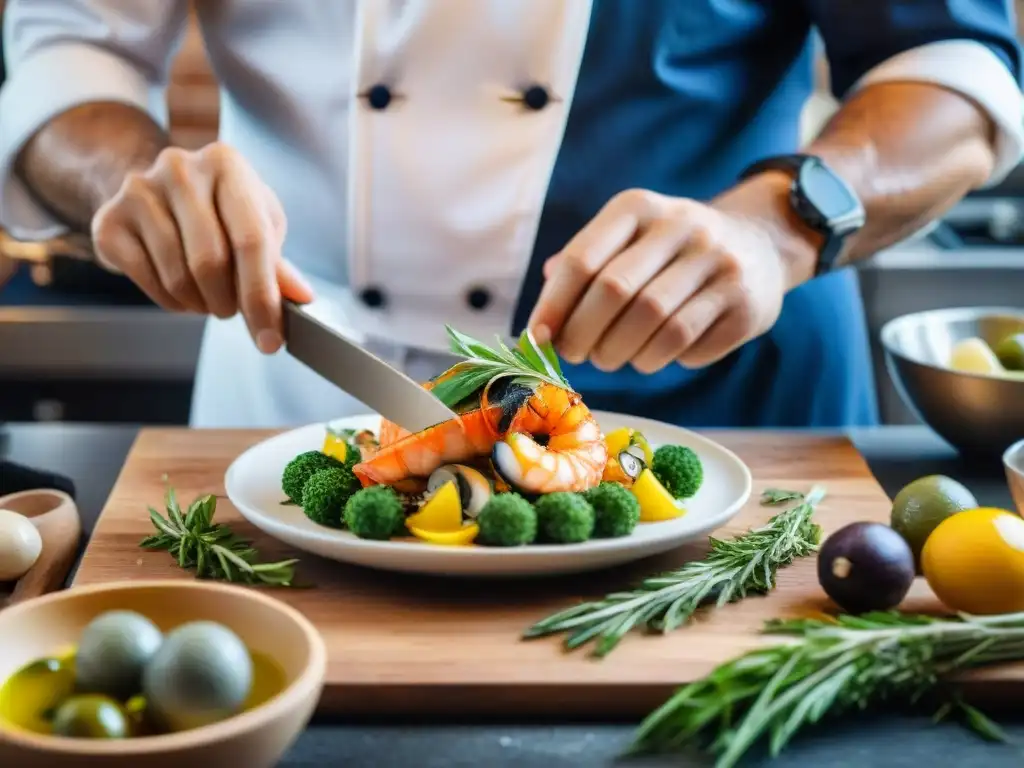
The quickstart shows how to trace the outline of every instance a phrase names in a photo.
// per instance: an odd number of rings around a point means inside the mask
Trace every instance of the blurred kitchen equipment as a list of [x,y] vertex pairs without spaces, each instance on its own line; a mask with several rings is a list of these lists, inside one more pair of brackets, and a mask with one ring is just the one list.
[[150,300],[126,277],[109,272],[96,263],[88,236],[76,234],[42,241],[20,241],[0,229],[0,256],[16,264],[21,263],[27,266],[32,283],[67,299],[74,296],[88,296],[92,302],[104,297],[108,300],[115,300],[118,305],[151,305]]
[[976,336],[992,346],[1011,334],[1024,332],[1024,309],[1002,308],[955,308],[924,311],[899,317],[886,323],[880,332],[887,367],[897,389],[908,406],[939,435],[966,456],[997,459],[1012,444],[1024,438],[1024,379],[1006,379],[951,370],[946,364],[956,342]]

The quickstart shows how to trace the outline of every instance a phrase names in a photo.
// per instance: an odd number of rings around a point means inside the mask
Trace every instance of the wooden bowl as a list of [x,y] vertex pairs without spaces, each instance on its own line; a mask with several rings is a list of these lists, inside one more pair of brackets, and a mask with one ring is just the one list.
[[9,596],[0,595],[0,609],[6,604],[13,604],[61,589],[76,557],[81,534],[81,524],[78,509],[73,499],[62,491],[44,489],[25,491],[0,497],[0,508],[24,515],[36,526],[42,540],[42,549],[36,562],[21,578],[14,582]]
[[122,740],[73,739],[29,733],[0,722],[0,765],[22,768],[139,768],[171,768],[234,765],[256,768],[275,766],[306,725],[319,699],[326,670],[326,646],[314,626],[296,610],[253,589],[212,582],[169,580],[107,583],[76,588],[30,600],[0,611],[0,680],[6,680],[25,664],[78,642],[82,630],[95,616],[112,609],[134,610],[150,618],[165,632],[185,622],[204,620],[218,621],[237,633],[251,650],[272,657],[284,673],[286,687],[264,704],[223,721],[184,732]]

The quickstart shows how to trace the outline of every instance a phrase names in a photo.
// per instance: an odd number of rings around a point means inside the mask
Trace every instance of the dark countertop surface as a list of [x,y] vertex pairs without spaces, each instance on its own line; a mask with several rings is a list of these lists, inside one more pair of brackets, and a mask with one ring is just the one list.
[[[636,724],[498,723],[419,724],[403,722],[341,723],[315,720],[280,764],[282,768],[305,766],[415,766],[419,768],[493,767],[558,768],[565,766],[611,766],[627,744]],[[834,721],[797,739],[776,761],[753,759],[745,764],[783,767],[834,768],[870,765],[874,768],[920,768],[924,766],[975,766],[993,768],[1024,765],[1024,751],[1013,747],[986,743],[954,724],[933,726],[929,718],[885,713]],[[135,427],[49,424],[0,426],[0,458],[64,474],[74,480],[84,526],[91,531],[137,431]],[[964,482],[984,505],[1013,508],[1001,465],[973,466],[959,460],[953,451],[922,427],[888,427],[854,431],[850,435],[891,497],[907,482],[927,474],[945,474]],[[623,762],[635,766],[706,766],[712,762],[695,755]],[[1024,715],[1015,722],[999,717],[1012,736],[1024,742]]]

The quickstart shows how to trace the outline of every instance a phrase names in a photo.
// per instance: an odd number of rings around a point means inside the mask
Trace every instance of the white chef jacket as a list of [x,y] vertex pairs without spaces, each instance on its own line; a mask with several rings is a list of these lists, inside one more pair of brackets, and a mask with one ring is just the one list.
[[[560,145],[587,37],[592,0],[220,0],[199,3],[197,11],[212,65],[222,85],[220,138],[241,152],[282,201],[290,225],[285,254],[309,277],[319,295],[314,309],[417,378],[432,374],[445,362],[445,322],[484,339],[506,334],[536,232],[549,178]],[[12,171],[12,161],[29,136],[55,114],[86,101],[112,100],[134,104],[166,123],[164,91],[170,62],[187,20],[186,0],[7,0],[3,35],[9,78],[0,95],[0,222],[17,237],[32,239],[58,235],[64,229],[34,201]],[[323,420],[366,409],[283,352],[269,357],[257,353],[240,318],[208,321],[198,367],[192,421],[195,426],[282,426]],[[861,83],[913,79],[941,83],[971,96],[991,114],[1001,130],[998,180],[1017,163],[1022,149],[1019,89],[1004,65],[984,46],[968,41],[944,41],[905,52],[873,69]],[[523,110],[519,102],[523,82],[544,82],[563,97],[543,110]],[[463,299],[482,287],[490,300],[482,309]],[[379,97],[389,100],[388,109],[374,108]],[[374,86],[392,84],[383,95]]]

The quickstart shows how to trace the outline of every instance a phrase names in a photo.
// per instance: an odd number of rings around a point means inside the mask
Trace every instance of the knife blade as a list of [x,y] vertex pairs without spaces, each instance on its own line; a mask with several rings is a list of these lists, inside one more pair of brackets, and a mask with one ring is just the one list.
[[286,300],[284,304],[285,347],[287,352],[326,379],[387,419],[412,432],[416,432],[455,417],[455,413],[414,380],[376,356],[325,322],[311,315],[302,305]]

